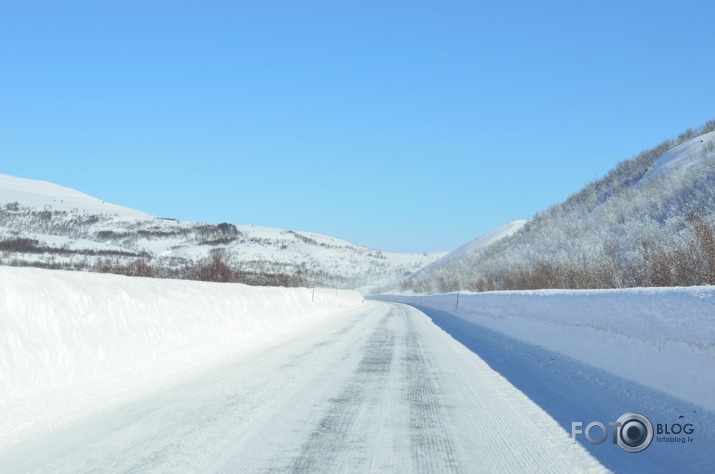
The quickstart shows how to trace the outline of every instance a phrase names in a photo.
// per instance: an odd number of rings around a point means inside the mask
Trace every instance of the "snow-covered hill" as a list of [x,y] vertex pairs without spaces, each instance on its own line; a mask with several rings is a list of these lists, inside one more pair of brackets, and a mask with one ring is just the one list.
[[527,220],[515,220],[478,236],[467,243],[448,253],[439,259],[410,275],[390,283],[374,289],[373,293],[393,293],[404,289],[413,290],[419,286],[423,286],[423,282],[439,282],[439,288],[446,292],[450,289],[447,285],[452,281],[451,275],[465,270],[461,265],[468,261],[482,249],[516,232],[526,224]]
[[693,167],[699,167],[715,157],[715,130],[696,137],[678,145],[662,155],[646,172],[641,180],[644,183],[653,178],[668,173],[672,174],[674,173],[681,174],[686,172]]
[[[656,147],[620,163],[603,178],[592,182],[566,200],[538,214],[527,222],[519,221],[508,225],[508,233],[498,228],[493,234],[502,238],[493,240],[490,234],[481,237],[400,282],[400,290],[408,292],[430,293],[463,290],[483,291],[488,290],[554,288],[599,288],[715,284],[715,174],[715,121],[707,123],[699,132],[690,130],[680,136],[677,141],[668,140]],[[382,288],[394,292],[397,286]]]
[[105,202],[93,197],[75,190],[44,181],[19,178],[0,174],[0,203],[16,202],[25,207],[43,210],[47,207],[60,211],[77,211],[95,214],[110,214],[127,218],[145,219],[152,218],[150,214],[145,213],[128,208]]
[[478,236],[469,242],[450,252],[443,257],[420,270],[408,278],[416,277],[424,273],[428,273],[452,262],[456,261],[489,245],[511,235],[520,229],[526,224],[527,220],[515,220]]
[[384,252],[316,233],[246,225],[193,223],[161,218],[135,210],[108,203],[74,190],[46,182],[0,175],[0,265],[25,265],[77,270],[126,269],[139,259],[147,263],[160,277],[186,277],[207,259],[211,249],[223,248],[228,263],[240,273],[246,282],[259,284],[280,284],[350,288],[382,283],[410,274],[439,258],[442,254],[405,254]]

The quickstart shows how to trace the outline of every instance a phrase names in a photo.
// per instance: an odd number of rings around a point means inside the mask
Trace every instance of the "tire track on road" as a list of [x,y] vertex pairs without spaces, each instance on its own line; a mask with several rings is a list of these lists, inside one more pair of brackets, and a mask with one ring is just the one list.
[[405,315],[407,323],[406,345],[407,351],[404,359],[407,377],[406,398],[409,405],[411,453],[415,472],[461,472],[449,431],[444,423],[447,418],[443,402],[444,398],[434,374],[434,370],[425,354],[422,343],[418,337],[413,322],[409,316]]
[[[366,445],[366,439],[348,439],[358,431],[353,429],[360,419],[381,397],[386,385],[386,381],[392,369],[396,337],[394,328],[390,327],[394,312],[392,311],[384,317],[363,347],[364,355],[344,389],[335,397],[328,400],[329,408],[327,413],[316,426],[303,446],[301,454],[294,460],[289,469],[290,472],[304,473],[340,471],[340,466],[347,461],[345,454],[349,451],[355,451],[356,444]],[[350,467],[355,468],[355,463],[362,464],[366,459],[350,459]]]

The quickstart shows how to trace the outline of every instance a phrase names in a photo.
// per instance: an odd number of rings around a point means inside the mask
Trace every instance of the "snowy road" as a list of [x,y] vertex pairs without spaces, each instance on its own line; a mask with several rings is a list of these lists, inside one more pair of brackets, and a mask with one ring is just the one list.
[[34,439],[22,441],[0,452],[0,471],[5,472],[369,472],[547,472],[604,470],[579,444],[572,444],[565,429],[474,354],[437,327],[426,315],[411,307],[370,301],[367,306],[323,321],[279,345],[246,354],[180,384]]

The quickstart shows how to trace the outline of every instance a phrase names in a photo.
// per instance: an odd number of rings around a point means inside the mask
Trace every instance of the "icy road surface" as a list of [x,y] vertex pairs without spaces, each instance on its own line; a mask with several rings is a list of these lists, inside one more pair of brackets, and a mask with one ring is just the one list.
[[118,408],[85,418],[59,431],[17,443],[0,452],[0,472],[390,472],[579,472],[604,470],[580,444],[571,444],[569,434],[541,409],[474,354],[436,326],[427,316],[412,307],[371,301],[367,306],[321,322],[287,342],[239,357],[183,383]]

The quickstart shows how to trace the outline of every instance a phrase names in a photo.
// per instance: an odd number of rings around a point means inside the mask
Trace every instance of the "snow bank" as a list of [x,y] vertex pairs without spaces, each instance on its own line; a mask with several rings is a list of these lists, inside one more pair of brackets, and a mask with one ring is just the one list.
[[113,384],[111,391],[120,391],[143,380],[159,378],[164,374],[181,372],[275,339],[345,309],[360,305],[363,299],[358,292],[317,289],[313,298],[313,289],[258,288],[241,285],[135,278],[119,276],[20,268],[0,267],[0,412],[11,411],[27,400],[62,399],[62,393],[79,393],[90,398]]
[[460,294],[457,308],[457,293],[431,296],[381,296],[376,298],[422,306],[448,312],[469,321],[501,332],[511,337],[555,351],[608,371],[715,411],[715,286],[682,288],[643,288],[616,290],[551,290]]

